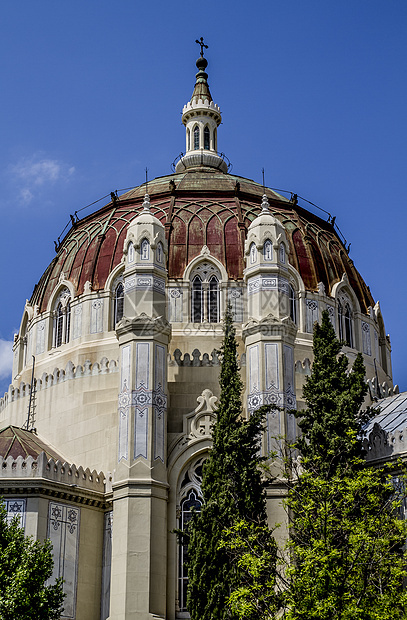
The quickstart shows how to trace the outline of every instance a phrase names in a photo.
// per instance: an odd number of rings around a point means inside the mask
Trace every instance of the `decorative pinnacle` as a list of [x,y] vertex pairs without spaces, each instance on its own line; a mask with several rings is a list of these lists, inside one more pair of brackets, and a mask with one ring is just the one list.
[[270,207],[269,202],[266,194],[264,192],[262,199],[261,208],[262,206],[261,214],[270,214],[269,205]]
[[200,45],[201,49],[201,57],[203,57],[203,48],[208,49],[208,45],[204,44],[203,39],[203,37],[201,37],[199,41],[198,38],[195,42],[199,45]]
[[147,193],[146,192],[144,199],[143,205],[143,209],[142,213],[147,213],[151,214],[151,212],[150,207],[151,207],[149,194]]

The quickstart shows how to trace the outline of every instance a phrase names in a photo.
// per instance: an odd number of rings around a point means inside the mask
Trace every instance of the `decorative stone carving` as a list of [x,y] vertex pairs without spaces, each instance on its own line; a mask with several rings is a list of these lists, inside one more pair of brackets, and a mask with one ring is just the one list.
[[294,337],[297,331],[297,327],[290,317],[287,316],[280,319],[275,316],[270,312],[267,316],[260,320],[250,317],[247,323],[243,325],[242,332],[243,339],[246,339],[250,335],[260,332],[264,335],[276,335],[289,334]]
[[200,253],[201,256],[208,256],[210,255],[210,251],[206,244],[204,245],[201,250]]
[[195,410],[186,416],[184,420],[184,432],[188,439],[211,437],[211,428],[216,419],[217,397],[213,395],[212,391],[206,388],[197,399],[198,405]]

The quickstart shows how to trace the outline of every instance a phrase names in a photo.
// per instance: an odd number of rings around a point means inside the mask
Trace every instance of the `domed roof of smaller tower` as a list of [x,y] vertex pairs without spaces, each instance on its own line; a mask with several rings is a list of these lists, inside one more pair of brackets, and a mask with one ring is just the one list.
[[269,239],[274,244],[284,243],[287,252],[289,252],[289,246],[285,229],[280,220],[271,213],[270,208],[270,203],[265,192],[262,197],[261,210],[260,214],[252,221],[247,230],[247,236],[245,244],[245,254],[248,255],[250,250],[250,246],[254,243],[258,249],[262,248],[266,240]]
[[253,220],[248,228],[248,231],[253,231],[255,228],[265,226],[275,226],[283,232],[284,228],[280,221],[275,217],[274,217],[270,211],[270,205],[266,194],[264,193],[262,197],[261,207],[261,211],[259,215]]
[[161,222],[151,211],[151,207],[150,198],[147,192],[144,197],[144,201],[142,205],[142,211],[130,221],[130,226],[137,225],[144,225],[151,224],[160,228],[164,229],[164,226]]

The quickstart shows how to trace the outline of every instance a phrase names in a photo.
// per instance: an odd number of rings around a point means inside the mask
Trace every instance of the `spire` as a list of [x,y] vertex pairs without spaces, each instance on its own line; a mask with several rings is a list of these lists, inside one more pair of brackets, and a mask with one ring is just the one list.
[[191,103],[193,102],[197,103],[199,100],[210,103],[212,101],[212,97],[210,92],[208,82],[207,84],[208,75],[205,70],[208,64],[207,60],[203,55],[203,49],[209,47],[203,43],[203,37],[195,42],[201,46],[201,56],[197,59],[196,64],[198,71],[196,75],[196,81],[193,93],[191,99]]

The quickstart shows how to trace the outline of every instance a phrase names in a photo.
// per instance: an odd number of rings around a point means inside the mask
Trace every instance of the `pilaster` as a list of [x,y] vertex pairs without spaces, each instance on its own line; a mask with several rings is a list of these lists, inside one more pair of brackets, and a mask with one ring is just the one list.
[[124,250],[124,318],[115,326],[120,349],[120,375],[118,405],[117,465],[113,490],[113,522],[110,620],[151,620],[155,618],[165,618],[166,607],[167,555],[167,512],[168,490],[166,461],[167,445],[167,359],[171,328],[167,320],[165,297],[167,277],[165,266],[166,244],[163,225],[151,214],[148,195],[146,194],[143,211],[129,225]]

